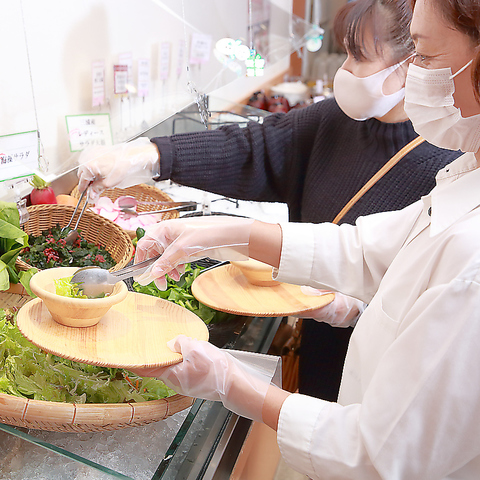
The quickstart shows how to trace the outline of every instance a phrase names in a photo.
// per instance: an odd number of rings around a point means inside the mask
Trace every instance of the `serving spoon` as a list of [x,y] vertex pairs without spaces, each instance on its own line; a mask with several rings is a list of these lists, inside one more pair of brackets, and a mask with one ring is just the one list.
[[[108,294],[112,292],[116,283],[136,275],[140,275],[146,271],[148,267],[161,257],[161,254],[115,272],[111,272],[96,266],[89,266],[80,268],[76,271],[71,280],[71,284],[80,284],[80,288],[87,297],[94,298],[101,296],[103,294]],[[210,270],[231,263],[227,260],[209,266],[201,270],[200,275]],[[202,265],[202,259],[196,261],[197,265]]]
[[83,267],[76,271],[70,282],[72,284],[80,284],[80,288],[88,298],[93,298],[98,297],[103,294],[111,294],[116,283],[131,277],[144,273],[155,261],[159,259],[161,254],[133,265],[128,266],[120,270],[113,272],[101,268],[96,266],[91,266]]

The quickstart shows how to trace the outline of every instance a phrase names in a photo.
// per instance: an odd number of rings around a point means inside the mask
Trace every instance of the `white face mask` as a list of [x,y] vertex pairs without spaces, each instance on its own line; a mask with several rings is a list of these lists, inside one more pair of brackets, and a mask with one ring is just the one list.
[[458,108],[454,106],[453,94],[455,90],[454,78],[465,70],[473,62],[471,61],[452,76],[451,68],[435,69],[427,69],[411,64],[407,73],[405,103],[405,111],[413,124],[415,131],[430,143],[439,147],[466,152],[477,152],[480,148],[480,115],[463,118]]
[[342,68],[338,69],[334,78],[334,82],[333,87],[335,99],[342,110],[346,115],[353,119],[362,121],[374,117],[378,118],[382,117],[395,107],[404,97],[404,87],[392,94],[388,95],[383,94],[383,85],[386,79],[406,61],[407,59],[400,63],[384,69],[372,75],[365,77],[358,77]]

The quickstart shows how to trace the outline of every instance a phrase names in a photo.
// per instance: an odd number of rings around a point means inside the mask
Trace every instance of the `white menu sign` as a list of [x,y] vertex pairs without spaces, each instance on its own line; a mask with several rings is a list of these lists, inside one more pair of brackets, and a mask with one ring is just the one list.
[[103,105],[105,97],[105,62],[103,61],[92,62],[92,107]]
[[114,94],[128,94],[128,88],[127,84],[128,80],[128,67],[125,65],[114,65]]
[[127,71],[126,88],[129,93],[135,91],[133,73],[133,52],[126,52],[128,53],[123,53],[119,55],[119,65],[127,65]]
[[72,152],[80,151],[89,146],[108,146],[112,145],[112,134],[109,114],[86,114],[84,115],[76,115],[66,116],[67,129],[69,138],[70,148]]
[[150,84],[150,61],[147,59],[138,59],[138,91],[137,93],[139,97],[144,97],[149,94]]
[[185,58],[186,45],[185,40],[180,40],[178,44],[177,61],[177,68],[176,73],[178,77],[182,74],[182,72],[186,69]]
[[200,64],[209,62],[212,40],[212,36],[205,34],[193,33],[192,38],[190,56],[190,64]]
[[162,81],[168,79],[170,66],[170,42],[161,42],[160,52],[159,73],[159,77]]
[[38,171],[38,139],[37,130],[9,135],[0,136],[0,181],[22,178],[33,175],[34,171]]

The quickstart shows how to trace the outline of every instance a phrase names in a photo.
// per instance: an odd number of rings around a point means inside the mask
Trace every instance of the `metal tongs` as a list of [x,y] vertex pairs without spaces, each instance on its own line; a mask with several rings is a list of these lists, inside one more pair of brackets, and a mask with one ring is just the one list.
[[[136,216],[143,215],[160,214],[177,210],[187,210],[189,211],[196,210],[197,206],[197,202],[187,201],[189,202],[163,201],[150,202],[144,201],[138,201],[134,196],[121,196],[115,201],[123,214]],[[167,207],[161,210],[151,211],[137,211],[137,206],[141,204],[144,205],[151,205]]]
[[90,183],[84,191],[83,191],[77,204],[74,210],[71,218],[67,225],[66,225],[60,230],[62,234],[71,224],[77,211],[79,206],[87,192],[87,197],[84,205],[76,222],[74,229],[69,232],[65,238],[67,244],[71,246],[79,236],[77,229],[81,218],[88,203],[89,199],[89,195],[88,191]]
[[83,267],[76,271],[71,280],[71,284],[79,284],[85,295],[91,298],[97,297],[103,294],[108,294],[112,292],[115,284],[120,281],[144,273],[154,262],[160,258],[160,254],[149,259],[113,272],[94,266]]

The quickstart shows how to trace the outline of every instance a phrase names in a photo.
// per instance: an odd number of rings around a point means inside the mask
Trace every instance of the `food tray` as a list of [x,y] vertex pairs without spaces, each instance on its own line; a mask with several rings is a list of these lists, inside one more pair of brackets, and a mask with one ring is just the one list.
[[[130,261],[134,252],[134,248],[130,237],[126,232],[113,222],[86,209],[79,223],[78,229],[81,230],[82,237],[88,241],[97,244],[101,244],[112,256],[116,264],[111,270],[115,271],[125,267]],[[29,219],[22,227],[27,234],[37,236],[41,234],[41,232],[57,225],[63,226],[67,225],[71,218],[75,207],[67,205],[61,205],[54,204],[50,205],[38,205],[28,207]],[[26,271],[32,266],[23,261],[20,256],[16,262],[17,269]],[[74,226],[80,212],[79,208],[71,224]]]
[[149,295],[129,291],[125,299],[111,308],[100,320],[98,324],[88,327],[68,327],[54,321],[43,301],[38,298],[29,302],[20,309],[17,316],[17,325],[22,334],[30,341],[46,352],[74,361],[105,367],[131,369],[145,367],[163,367],[179,363],[182,359],[181,353],[173,352],[166,343],[181,334],[207,342],[209,336],[207,326],[197,315],[172,302]]
[[246,316],[271,317],[294,315],[318,309],[332,302],[335,296],[332,292],[318,296],[308,296],[303,293],[300,286],[280,282],[275,286],[259,286],[251,284],[236,266],[230,264],[217,267],[201,274],[195,279],[192,285],[192,293],[196,299],[208,306],[217,310],[237,315]]

